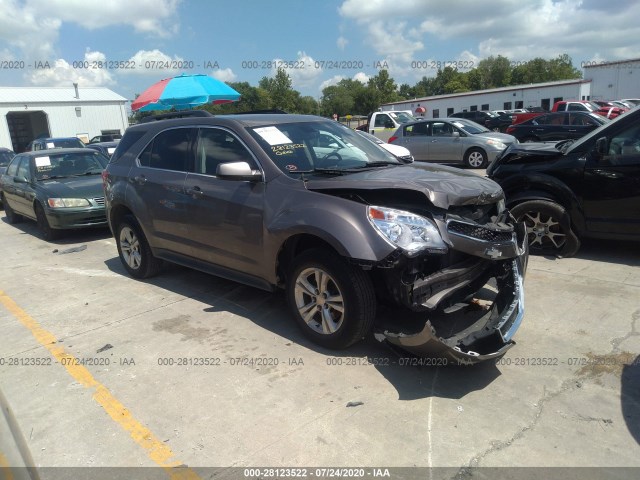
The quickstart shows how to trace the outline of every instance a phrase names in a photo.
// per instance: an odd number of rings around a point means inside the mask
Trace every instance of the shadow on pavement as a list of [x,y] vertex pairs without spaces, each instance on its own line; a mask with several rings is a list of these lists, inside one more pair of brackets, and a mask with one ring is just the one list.
[[[376,340],[372,334],[360,342],[345,350],[329,350],[316,345],[304,337],[290,315],[283,291],[271,293],[176,265],[166,265],[159,275],[143,282],[207,304],[203,313],[226,312],[246,318],[256,325],[295,344],[326,356],[328,364],[349,368],[353,366],[372,365],[391,384],[397,389],[399,400],[411,400],[432,397],[459,399],[471,392],[481,390],[499,377],[500,372],[493,361],[473,366],[455,366],[445,359],[415,359],[409,355],[399,354]],[[124,276],[128,275],[117,256],[104,262],[110,271]],[[391,319],[384,317],[402,315],[404,311],[385,308],[380,309],[376,322],[385,323]]]
[[640,355],[629,365],[624,365],[621,378],[621,402],[622,414],[630,433],[637,443],[640,444]]

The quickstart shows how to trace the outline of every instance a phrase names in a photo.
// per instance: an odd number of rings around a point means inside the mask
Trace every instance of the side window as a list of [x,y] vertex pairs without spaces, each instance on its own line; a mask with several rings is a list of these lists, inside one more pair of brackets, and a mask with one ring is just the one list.
[[224,130],[217,128],[202,128],[199,132],[196,154],[196,165],[195,172],[210,175],[215,175],[218,165],[222,163],[235,162],[239,162],[243,161],[248,163],[255,169],[255,164],[249,152],[234,135]]
[[21,160],[21,157],[16,157],[9,165],[7,169],[6,173],[8,176],[15,177],[17,174],[18,166]]
[[380,127],[384,128],[387,122],[391,121],[390,120],[389,116],[385,114],[380,114],[382,115],[376,115],[376,118],[374,123],[374,127]]
[[421,122],[415,124],[409,125],[405,127],[405,136],[424,136],[428,135],[428,122]]
[[21,160],[17,170],[17,174],[16,176],[20,178],[25,178],[28,180],[32,179],[31,178],[30,170],[29,165],[29,160],[31,160],[27,157],[25,157],[21,159]]
[[625,164],[633,164],[640,165],[640,125],[635,124],[610,139],[608,157],[615,164],[617,160],[625,160]]
[[164,131],[157,135],[141,154],[139,158],[140,165],[151,168],[179,171],[191,171],[193,164],[193,148],[197,132],[196,128],[177,128]]
[[452,135],[453,131],[451,125],[441,122],[434,122],[432,125],[432,136],[437,137],[435,136],[442,137],[448,137]]

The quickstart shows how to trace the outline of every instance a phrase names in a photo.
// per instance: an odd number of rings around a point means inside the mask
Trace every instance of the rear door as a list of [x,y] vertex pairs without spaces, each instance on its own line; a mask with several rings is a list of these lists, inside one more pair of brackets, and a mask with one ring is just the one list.
[[188,171],[193,168],[195,143],[197,136],[197,128],[185,127],[165,130],[158,134],[140,155],[129,173],[129,179],[135,200],[131,200],[135,215],[142,220],[141,224],[149,230],[144,232],[154,248],[164,249],[190,256],[192,252],[189,239],[189,219],[187,209],[189,198],[185,191],[184,184]]
[[587,227],[589,231],[601,233],[611,233],[623,236],[627,235],[636,237],[640,236],[640,124],[636,123],[622,128],[608,138],[608,146],[606,155],[600,156],[593,152],[588,156],[585,171],[584,206]]
[[431,123],[426,121],[402,126],[403,135],[393,142],[395,144],[401,145],[409,150],[413,156],[415,161],[429,161],[429,144],[430,140],[429,133],[429,127]]
[[463,138],[452,135],[457,131],[454,126],[446,122],[434,121],[431,124],[431,135],[429,145],[429,156],[430,160],[435,161],[449,162],[453,161],[458,162],[462,162],[463,144]]
[[199,259],[223,267],[256,276],[261,276],[263,261],[263,207],[265,186],[264,182],[253,182],[218,178],[215,173],[219,164],[233,162],[247,162],[254,171],[260,168],[252,154],[233,132],[219,127],[203,127],[199,131],[194,172],[188,174],[185,183],[188,202],[190,238],[195,256]]

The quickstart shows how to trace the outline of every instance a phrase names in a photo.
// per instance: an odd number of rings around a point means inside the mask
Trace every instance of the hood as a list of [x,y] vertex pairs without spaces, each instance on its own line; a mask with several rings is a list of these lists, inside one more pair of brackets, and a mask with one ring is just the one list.
[[483,133],[475,134],[474,137],[481,137],[490,138],[501,141],[506,144],[510,144],[515,142],[515,137],[511,135],[503,133],[495,132],[485,132]]
[[71,177],[56,179],[39,181],[35,184],[44,192],[47,197],[72,198],[96,198],[104,196],[102,180],[101,175],[93,175],[84,177]]
[[508,147],[508,148],[504,153],[504,157],[508,154],[513,154],[539,156],[557,156],[562,153],[558,147],[567,141],[542,142],[531,142],[514,144]]
[[423,193],[433,205],[439,208],[446,209],[451,206],[491,204],[496,202],[504,197],[501,187],[496,183],[487,178],[452,167],[437,165],[415,163],[394,167],[380,168],[328,178],[313,178],[307,181],[307,189],[314,191],[342,189],[360,190],[391,189],[413,190]]

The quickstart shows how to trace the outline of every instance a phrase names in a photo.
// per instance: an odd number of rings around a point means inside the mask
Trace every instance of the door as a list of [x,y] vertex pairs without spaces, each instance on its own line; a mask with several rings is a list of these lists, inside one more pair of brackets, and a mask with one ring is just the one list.
[[576,139],[580,138],[601,125],[595,119],[591,118],[589,114],[583,114],[572,112],[568,114],[566,129],[566,138],[571,139]]
[[132,192],[136,199],[131,201],[136,216],[142,220],[141,224],[151,230],[145,232],[149,241],[154,248],[161,248],[185,255],[191,255],[192,252],[189,239],[189,221],[187,209],[189,198],[184,189],[184,182],[188,172],[194,165],[194,147],[197,134],[197,128],[186,128],[174,128],[160,132],[141,154],[129,173]]
[[398,140],[394,141],[394,144],[398,144],[408,149],[413,156],[415,161],[429,161],[428,151],[430,138],[428,135],[430,122],[421,122],[413,124],[405,125],[403,128],[403,135]]
[[190,237],[195,256],[210,263],[252,275],[261,276],[263,264],[263,220],[264,182],[254,182],[235,180],[224,180],[217,177],[215,172],[219,164],[231,162],[246,162],[256,171],[259,166],[250,152],[234,134],[222,128],[200,128],[196,151],[196,160],[194,172],[187,175],[184,189],[188,195],[188,206]]
[[384,113],[377,113],[375,116],[374,124],[369,126],[369,132],[384,141],[387,142],[389,138],[393,135],[397,127],[397,125],[391,118],[388,114]]
[[621,130],[607,138],[607,146],[605,155],[598,155],[594,150],[588,157],[585,172],[584,205],[587,229],[593,232],[604,232],[622,235],[640,236],[640,125],[636,123]]
[[[453,161],[462,162],[462,142],[459,131],[451,124],[444,122],[431,122],[431,138],[429,144],[429,156],[430,160],[435,161],[449,162]],[[454,135],[455,131],[459,135]]]
[[6,197],[14,211],[20,214],[28,216],[30,219],[35,217],[33,205],[33,201],[35,197],[35,192],[32,184],[33,180],[30,163],[31,159],[28,157],[22,157],[17,165],[17,169],[15,175],[4,189]]

